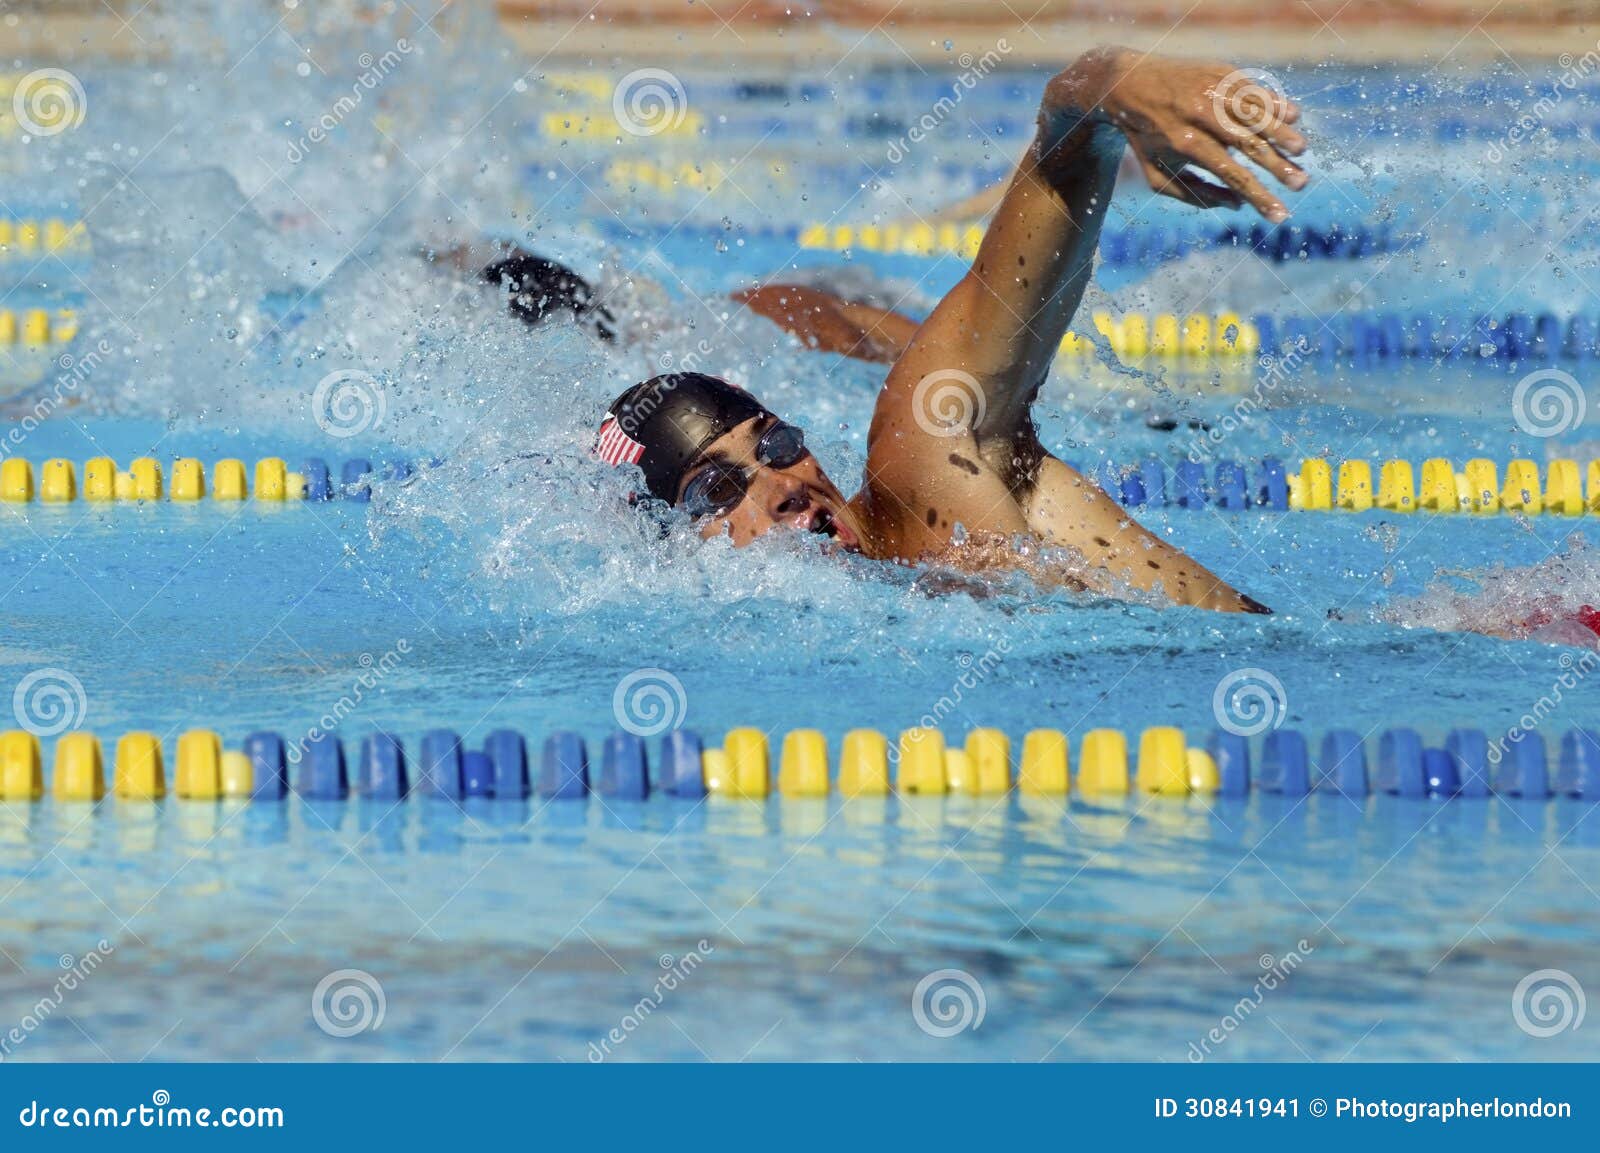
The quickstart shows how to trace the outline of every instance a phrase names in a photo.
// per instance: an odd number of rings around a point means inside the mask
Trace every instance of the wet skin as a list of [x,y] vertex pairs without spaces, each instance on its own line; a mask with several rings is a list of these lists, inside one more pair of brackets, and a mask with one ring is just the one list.
[[[871,557],[913,562],[949,555],[959,527],[984,543],[981,564],[1030,568],[1006,561],[1009,543],[1026,539],[1085,557],[1060,583],[1106,591],[1159,590],[1179,602],[1223,611],[1270,612],[1191,558],[1134,522],[1107,494],[1049,453],[1037,436],[1031,409],[1089,280],[1095,248],[1124,148],[1131,147],[1154,191],[1202,208],[1250,206],[1274,223],[1287,218],[1287,208],[1238,157],[1247,159],[1293,190],[1308,180],[1290,157],[1305,151],[1294,103],[1268,90],[1234,92],[1238,70],[1107,49],[1088,53],[1047,85],[1036,137],[995,213],[973,265],[924,322],[895,362],[876,404],[861,491],[847,502],[809,455],[788,469],[757,468],[745,501],[701,527],[706,536],[726,531],[738,546],[781,526],[823,531]],[[770,417],[735,428],[708,447],[707,455],[753,466],[754,444]]]

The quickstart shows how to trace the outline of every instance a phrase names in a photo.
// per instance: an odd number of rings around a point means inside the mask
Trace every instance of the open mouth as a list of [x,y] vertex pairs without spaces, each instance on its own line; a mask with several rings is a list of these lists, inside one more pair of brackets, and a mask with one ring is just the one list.
[[840,524],[831,510],[826,508],[819,508],[813,515],[807,526],[810,532],[824,536],[836,541],[846,549],[855,550],[860,548],[860,541],[848,524]]

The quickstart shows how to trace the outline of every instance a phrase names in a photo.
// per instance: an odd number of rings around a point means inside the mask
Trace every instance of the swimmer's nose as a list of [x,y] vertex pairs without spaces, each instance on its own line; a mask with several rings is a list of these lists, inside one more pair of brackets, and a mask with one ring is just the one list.
[[769,506],[769,514],[776,520],[781,520],[798,515],[808,509],[811,503],[809,487],[799,478],[785,476],[781,473],[774,476],[774,485]]

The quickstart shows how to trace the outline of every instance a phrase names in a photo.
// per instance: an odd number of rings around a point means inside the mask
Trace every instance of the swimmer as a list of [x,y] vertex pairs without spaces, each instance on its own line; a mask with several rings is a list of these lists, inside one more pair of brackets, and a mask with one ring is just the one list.
[[1288,218],[1284,204],[1233,153],[1238,152],[1292,190],[1304,187],[1308,177],[1290,158],[1305,150],[1296,104],[1258,85],[1242,95],[1257,106],[1254,127],[1232,123],[1217,92],[1238,74],[1224,67],[1100,48],[1049,81],[1036,136],[998,207],[970,270],[933,310],[895,362],[875,406],[862,491],[847,500],[808,451],[802,434],[735,385],[698,373],[663,375],[633,386],[613,403],[600,428],[597,452],[608,463],[637,465],[651,495],[687,511],[707,537],[725,533],[739,547],[776,528],[810,530],[872,558],[974,569],[1017,568],[1039,575],[1044,554],[1065,552],[1083,562],[1045,565],[1060,584],[1099,591],[1159,590],[1180,603],[1227,611],[1271,611],[1136,523],[1109,496],[1045,450],[1030,411],[1087,284],[1119,161],[1128,146],[1155,191],[1200,208],[1251,206],[1274,224]]
[[[892,310],[810,285],[773,283],[735,292],[730,298],[799,338],[807,348],[873,362],[893,363],[909,344],[919,322]],[[481,279],[505,287],[511,312],[532,325],[554,318],[570,318],[608,343],[619,339],[619,324],[593,287],[572,269],[552,260],[513,247],[483,266]],[[472,262],[465,250],[452,250],[450,255],[459,265]]]

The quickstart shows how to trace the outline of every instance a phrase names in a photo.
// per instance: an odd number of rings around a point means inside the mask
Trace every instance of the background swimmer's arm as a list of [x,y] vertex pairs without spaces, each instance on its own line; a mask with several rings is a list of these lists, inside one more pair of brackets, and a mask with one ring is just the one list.
[[904,352],[919,323],[897,312],[847,300],[835,294],[809,286],[772,284],[733,293],[731,298],[801,339],[807,347],[868,361],[892,363]]

